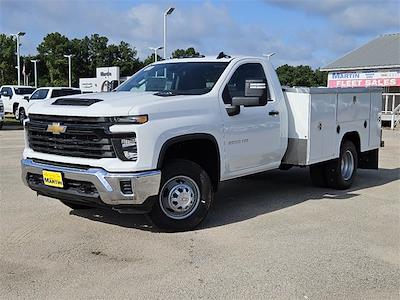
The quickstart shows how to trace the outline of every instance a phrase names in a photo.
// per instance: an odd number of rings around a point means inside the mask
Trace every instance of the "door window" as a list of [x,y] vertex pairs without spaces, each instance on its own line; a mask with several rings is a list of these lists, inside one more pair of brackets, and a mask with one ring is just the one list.
[[5,95],[11,97],[13,94],[12,89],[9,87],[4,87],[3,89],[2,87],[2,92],[5,92]]
[[248,63],[242,65],[238,67],[232,76],[230,80],[226,86],[223,92],[222,97],[225,104],[232,104],[232,97],[245,97],[245,81],[248,79],[262,79],[267,80],[262,65],[258,63]]
[[14,88],[16,94],[19,95],[28,95],[32,94],[35,90],[35,88],[25,87],[21,87],[23,88]]
[[30,100],[38,100],[45,99],[47,96],[49,90],[47,89],[39,89],[34,92],[30,98]]

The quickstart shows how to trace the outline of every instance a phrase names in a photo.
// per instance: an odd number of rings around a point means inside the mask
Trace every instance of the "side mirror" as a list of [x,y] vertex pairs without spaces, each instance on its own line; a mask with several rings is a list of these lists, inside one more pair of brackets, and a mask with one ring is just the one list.
[[234,116],[239,114],[240,112],[240,106],[226,105],[225,108],[228,114],[228,116]]
[[232,97],[232,106],[240,106],[242,105],[246,107],[263,106],[267,105],[268,99],[268,85],[266,80],[262,79],[250,79],[245,81],[245,97]]
[[23,99],[29,101],[29,96],[24,96]]

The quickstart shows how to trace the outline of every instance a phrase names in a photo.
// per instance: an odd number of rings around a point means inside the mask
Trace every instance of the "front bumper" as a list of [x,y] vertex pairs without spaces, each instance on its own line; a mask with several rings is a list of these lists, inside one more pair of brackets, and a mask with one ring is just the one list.
[[[103,204],[114,207],[129,206],[139,206],[144,204],[147,199],[158,194],[161,180],[161,172],[157,170],[132,173],[110,173],[100,168],[95,168],[79,166],[60,166],[56,163],[35,161],[31,159],[24,159],[21,161],[22,179],[25,185],[36,191],[40,194],[56,198],[62,200]],[[44,185],[42,180],[40,180],[43,170],[61,172],[64,180],[71,183],[63,188],[55,188]],[[130,183],[132,188],[130,194],[122,190],[121,182]]]

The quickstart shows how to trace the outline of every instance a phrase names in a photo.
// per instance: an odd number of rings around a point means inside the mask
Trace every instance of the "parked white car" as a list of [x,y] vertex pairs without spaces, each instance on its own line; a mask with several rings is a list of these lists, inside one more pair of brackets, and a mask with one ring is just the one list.
[[0,98],[0,129],[2,129],[4,122],[4,107],[3,102]]
[[22,122],[29,114],[29,109],[33,104],[37,103],[41,100],[44,100],[59,97],[81,94],[81,90],[77,88],[67,87],[43,87],[37,89],[29,96],[25,96],[18,101],[18,107],[16,111],[15,117]]
[[45,101],[31,107],[29,119],[25,124],[26,140],[22,163],[22,177],[26,185],[39,194],[58,199],[75,210],[95,206],[110,208],[122,213],[146,212],[158,227],[170,230],[186,230],[196,227],[207,215],[220,182],[277,168],[287,169],[293,166],[310,167],[312,181],[319,186],[345,190],[353,184],[358,168],[378,168],[378,154],[381,140],[380,113],[382,90],[375,89],[294,88],[283,90],[274,68],[267,59],[259,57],[230,57],[221,53],[218,57],[175,59],[158,62],[144,68],[112,92],[82,95]]
[[17,110],[19,103],[19,101],[25,97],[25,96],[29,96],[35,91],[35,87],[25,86],[9,85],[5,85],[0,87],[0,95],[2,102],[3,100],[4,109],[5,113],[10,113],[17,114]]

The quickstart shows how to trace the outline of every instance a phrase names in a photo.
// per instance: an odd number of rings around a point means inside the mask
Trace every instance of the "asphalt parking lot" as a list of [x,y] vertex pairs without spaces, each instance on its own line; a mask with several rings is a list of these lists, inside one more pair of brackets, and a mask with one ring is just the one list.
[[381,149],[380,170],[359,170],[358,180],[351,190],[340,191],[312,187],[307,169],[293,169],[289,171],[277,171],[225,183],[216,196],[215,203],[207,219],[198,230],[184,233],[161,233],[156,231],[144,216],[120,215],[114,212],[95,209],[85,210],[72,210],[55,200],[37,196],[21,183],[19,162],[23,146],[23,131],[14,126],[0,131],[0,299],[24,298],[29,299],[74,299],[81,298],[104,299],[185,299],[190,298],[273,299],[399,299],[400,288],[400,131],[384,131],[385,148]]

